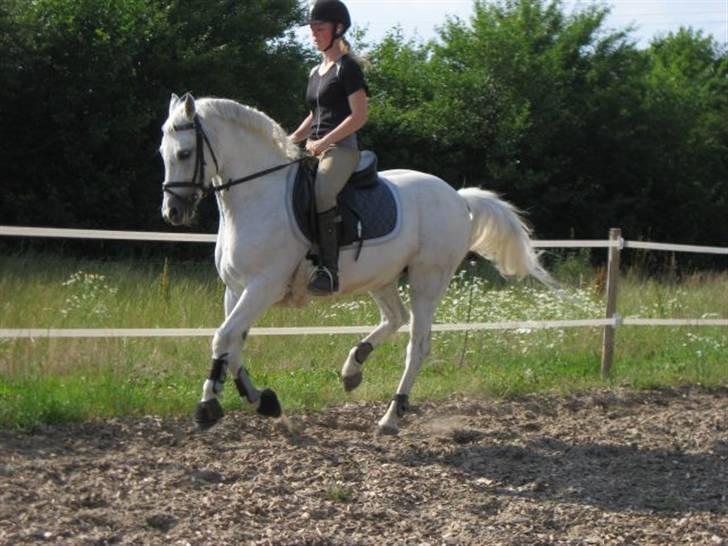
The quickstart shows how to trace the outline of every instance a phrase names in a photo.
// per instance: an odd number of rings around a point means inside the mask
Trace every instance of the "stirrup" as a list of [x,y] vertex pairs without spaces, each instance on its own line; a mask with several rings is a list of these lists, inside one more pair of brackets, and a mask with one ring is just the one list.
[[336,273],[323,266],[319,266],[313,273],[307,287],[309,292],[315,295],[329,295],[338,291],[338,279]]

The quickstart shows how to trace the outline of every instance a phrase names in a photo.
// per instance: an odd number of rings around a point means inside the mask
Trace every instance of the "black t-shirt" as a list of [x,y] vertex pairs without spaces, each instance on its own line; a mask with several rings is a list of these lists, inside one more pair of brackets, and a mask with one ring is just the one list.
[[309,78],[306,96],[306,102],[313,114],[312,131],[309,138],[317,140],[323,137],[336,127],[352,113],[347,99],[350,95],[362,89],[368,94],[368,90],[361,67],[349,55],[343,55],[323,76],[319,74],[318,66],[312,70]]

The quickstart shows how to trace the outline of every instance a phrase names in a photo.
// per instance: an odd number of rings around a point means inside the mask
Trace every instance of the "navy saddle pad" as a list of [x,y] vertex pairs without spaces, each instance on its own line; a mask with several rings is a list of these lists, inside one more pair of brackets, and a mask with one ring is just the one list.
[[[339,225],[339,246],[347,246],[357,242],[361,246],[365,240],[380,238],[392,232],[397,225],[397,203],[391,189],[377,174],[377,158],[373,152],[363,151],[358,167],[338,196],[338,206],[342,221]],[[301,231],[309,241],[316,242],[316,217],[314,193],[315,174],[318,161],[314,159],[307,159],[300,163],[292,194],[294,215]]]

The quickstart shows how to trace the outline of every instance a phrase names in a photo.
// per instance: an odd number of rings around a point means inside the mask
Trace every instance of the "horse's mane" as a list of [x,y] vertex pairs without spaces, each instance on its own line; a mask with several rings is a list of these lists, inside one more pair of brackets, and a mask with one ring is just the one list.
[[203,117],[208,113],[217,115],[224,119],[231,120],[240,124],[244,127],[256,132],[265,138],[269,138],[283,153],[288,159],[296,159],[300,153],[299,148],[289,139],[287,134],[280,125],[264,113],[252,107],[240,104],[234,100],[208,97],[196,100],[196,107]]

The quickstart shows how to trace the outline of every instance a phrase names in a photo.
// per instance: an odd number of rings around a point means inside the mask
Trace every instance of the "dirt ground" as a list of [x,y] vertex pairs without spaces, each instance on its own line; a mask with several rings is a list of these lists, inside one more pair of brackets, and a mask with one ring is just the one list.
[[31,434],[0,431],[0,544],[288,544],[292,545],[427,544],[539,545],[556,544],[692,544],[728,546],[728,388],[691,388],[643,392],[617,391],[567,397],[531,397],[513,401],[453,400],[415,404],[399,437],[376,437],[373,429],[384,408],[381,403],[353,403],[308,416],[290,416],[285,424],[242,412],[230,412],[220,425],[205,433],[192,433],[190,420],[126,419],[43,428]]

